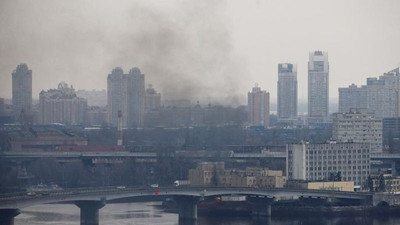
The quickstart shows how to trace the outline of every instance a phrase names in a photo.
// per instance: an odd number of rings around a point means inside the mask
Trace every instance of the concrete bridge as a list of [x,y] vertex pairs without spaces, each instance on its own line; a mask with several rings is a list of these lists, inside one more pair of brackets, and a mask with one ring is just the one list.
[[247,196],[247,201],[251,202],[253,207],[252,212],[254,216],[271,217],[271,206],[274,201],[278,201],[283,198],[291,197],[296,198],[302,197],[307,198],[342,199],[358,200],[363,203],[369,205],[373,205],[373,195],[369,193],[345,192],[328,191],[324,190],[280,189],[247,188],[231,187],[191,187],[173,187],[151,188],[123,187],[83,188],[54,191],[50,191],[39,194],[29,196],[25,193],[17,193],[0,195],[0,224],[4,224],[9,225],[13,223],[13,218],[19,214],[19,209],[34,205],[52,203],[67,203],[77,205],[80,209],[81,221],[81,225],[98,225],[99,221],[99,210],[109,201],[127,198],[132,198],[144,196],[158,196],[173,197],[177,203],[179,208],[179,220],[197,220],[197,204],[206,198],[211,198],[216,196],[233,195],[238,195]]

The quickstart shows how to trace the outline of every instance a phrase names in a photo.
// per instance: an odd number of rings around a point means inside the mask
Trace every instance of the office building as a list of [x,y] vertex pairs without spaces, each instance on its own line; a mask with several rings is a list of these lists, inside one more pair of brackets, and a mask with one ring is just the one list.
[[121,68],[118,67],[113,69],[111,74],[108,75],[107,82],[107,91],[108,121],[110,125],[117,126],[118,124],[118,111],[122,111],[122,123],[123,127],[139,127],[143,126],[143,121],[145,106],[145,77],[138,68],[131,69],[128,74],[124,74]]
[[399,91],[400,75],[398,67],[384,74],[378,78],[367,78],[367,84],[359,87],[352,85],[347,88],[339,88],[339,112],[343,113],[352,108],[366,108],[368,112],[373,113],[380,118],[391,118],[398,117],[400,104]]
[[152,87],[151,83],[146,90],[145,97],[145,111],[147,111],[160,108],[161,106],[161,94],[156,92],[156,90]]
[[262,126],[267,127],[269,126],[270,106],[269,97],[269,93],[263,90],[261,90],[261,88],[256,85],[257,86],[253,87],[252,92],[248,92],[248,101],[249,121],[251,126]]
[[297,120],[297,69],[295,65],[288,63],[283,63],[278,65],[278,120]]
[[352,109],[346,113],[337,113],[333,114],[332,136],[333,140],[341,142],[371,143],[371,153],[381,153],[383,149],[383,128],[382,119],[378,118],[372,113],[368,113],[366,109]]
[[13,71],[12,76],[12,99],[13,111],[14,117],[18,118],[22,112],[29,114],[32,106],[32,70],[30,70],[26,64],[21,64],[17,66],[16,70]]
[[80,98],[76,96],[75,90],[72,85],[70,86],[64,82],[61,82],[56,89],[51,89],[47,91],[41,91],[39,97],[39,124],[45,124],[58,123],[72,125],[78,125],[86,123],[87,113],[87,103],[86,99]]
[[340,177],[340,181],[354,181],[355,185],[359,187],[363,186],[370,172],[370,144],[366,143],[342,143],[330,142],[332,143],[320,144],[316,144],[304,143],[287,145],[287,154],[286,169],[289,180],[325,181],[329,181],[332,176]]
[[310,120],[317,121],[327,121],[328,117],[329,109],[329,71],[328,52],[315,51],[310,53],[309,57],[308,70],[308,115]]

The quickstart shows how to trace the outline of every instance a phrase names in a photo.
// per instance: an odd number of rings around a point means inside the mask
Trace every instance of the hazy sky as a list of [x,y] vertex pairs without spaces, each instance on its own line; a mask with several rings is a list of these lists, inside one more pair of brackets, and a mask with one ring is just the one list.
[[0,97],[11,98],[11,73],[19,63],[24,62],[33,70],[33,97],[38,98],[39,91],[55,88],[60,81],[65,81],[78,89],[106,89],[106,77],[114,67],[121,66],[126,72],[133,67],[139,67],[146,76],[146,84],[151,83],[165,98],[190,98],[204,103],[213,102],[245,103],[247,93],[255,83],[270,92],[271,100],[275,102],[277,89],[277,64],[281,62],[291,62],[298,65],[299,99],[307,99],[307,65],[309,52],[315,50],[328,51],[330,64],[330,97],[336,98],[338,94],[337,88],[347,86],[352,83],[365,84],[366,77],[377,76],[400,65],[400,0],[334,0],[330,1],[314,0],[291,1],[279,0],[229,0],[224,1],[206,0],[199,1],[177,0],[143,0],[139,1],[127,0],[112,1],[106,0],[70,0],[66,1],[44,0],[0,0]]

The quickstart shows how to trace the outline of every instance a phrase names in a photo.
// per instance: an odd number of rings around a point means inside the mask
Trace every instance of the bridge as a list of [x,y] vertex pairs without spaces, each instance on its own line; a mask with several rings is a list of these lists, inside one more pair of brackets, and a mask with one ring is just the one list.
[[28,195],[25,193],[13,193],[0,195],[0,224],[4,224],[11,225],[15,216],[19,214],[19,209],[33,205],[53,203],[65,203],[74,204],[80,208],[81,221],[81,225],[98,225],[99,221],[99,210],[109,201],[128,198],[151,196],[158,196],[173,197],[178,204],[179,212],[179,220],[197,220],[197,204],[202,200],[216,196],[235,195],[247,196],[247,201],[250,201],[252,205],[252,212],[254,216],[271,217],[271,203],[288,197],[297,198],[303,197],[308,198],[341,199],[358,200],[364,204],[373,205],[373,194],[369,193],[348,192],[334,191],[275,188],[271,189],[259,188],[233,187],[210,187],[188,186],[186,187],[165,187],[157,188],[117,187],[85,188],[70,189],[55,191],[50,191],[35,195]]

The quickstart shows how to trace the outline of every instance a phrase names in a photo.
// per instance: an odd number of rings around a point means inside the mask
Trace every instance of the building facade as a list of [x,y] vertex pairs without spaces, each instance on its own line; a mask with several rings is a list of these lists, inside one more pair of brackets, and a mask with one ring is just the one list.
[[56,89],[51,89],[47,91],[42,90],[39,96],[39,124],[44,124],[59,123],[73,125],[85,124],[87,116],[87,103],[86,99],[78,98],[72,85],[70,86],[64,82],[61,82]]
[[253,87],[252,92],[248,92],[248,103],[249,119],[250,125],[255,126],[262,126],[267,127],[269,126],[270,118],[270,108],[269,93],[263,90],[261,90],[261,88],[256,85],[257,86]]
[[384,74],[378,78],[367,78],[367,84],[359,87],[352,85],[347,88],[339,88],[339,112],[348,112],[352,108],[366,108],[370,113],[374,113],[377,117],[384,118],[393,118],[398,116],[400,104],[399,91],[400,78],[399,67]]
[[278,107],[278,120],[293,120],[297,119],[297,69],[295,65],[288,63],[283,63],[278,65],[278,101],[277,99]]
[[311,120],[323,121],[327,121],[329,112],[329,71],[328,52],[315,51],[310,53],[309,57],[308,70],[308,115]]
[[270,170],[266,168],[249,167],[244,170],[230,169],[225,169],[223,162],[206,162],[201,164],[195,169],[189,169],[189,180],[191,185],[204,186],[212,186],[235,187],[257,187],[278,188],[283,188],[286,184],[286,178],[283,174],[282,171]]
[[314,144],[304,143],[287,145],[287,156],[286,169],[289,180],[323,181],[328,181],[332,175],[336,175],[340,174],[340,181],[354,181],[355,185],[360,187],[365,184],[366,179],[370,173],[370,144],[364,143],[341,143],[331,142],[333,143],[319,144]]
[[16,70],[13,71],[12,76],[12,97],[13,113],[15,117],[18,117],[22,111],[26,113],[30,113],[32,105],[32,70],[30,70],[26,64],[21,64],[17,66]]
[[122,111],[122,123],[123,127],[139,127],[143,126],[144,113],[145,107],[145,75],[137,68],[131,69],[128,74],[125,74],[121,68],[117,67],[108,75],[107,82],[107,95],[108,117],[108,123],[114,126],[118,126],[118,111]]
[[358,85],[353,84],[346,88],[339,88],[339,113],[345,113],[350,112],[351,109],[356,108],[362,108],[367,109],[366,94],[367,93],[365,88],[360,88],[356,86]]
[[337,113],[333,114],[332,136],[333,140],[340,142],[348,142],[367,143],[371,143],[371,153],[381,153],[383,149],[383,126],[382,119],[375,117],[375,115],[371,113],[368,113],[366,109],[352,109],[346,113]]
[[145,97],[145,111],[147,111],[160,108],[161,106],[161,94],[156,92],[156,90],[152,87],[151,83],[146,90]]

